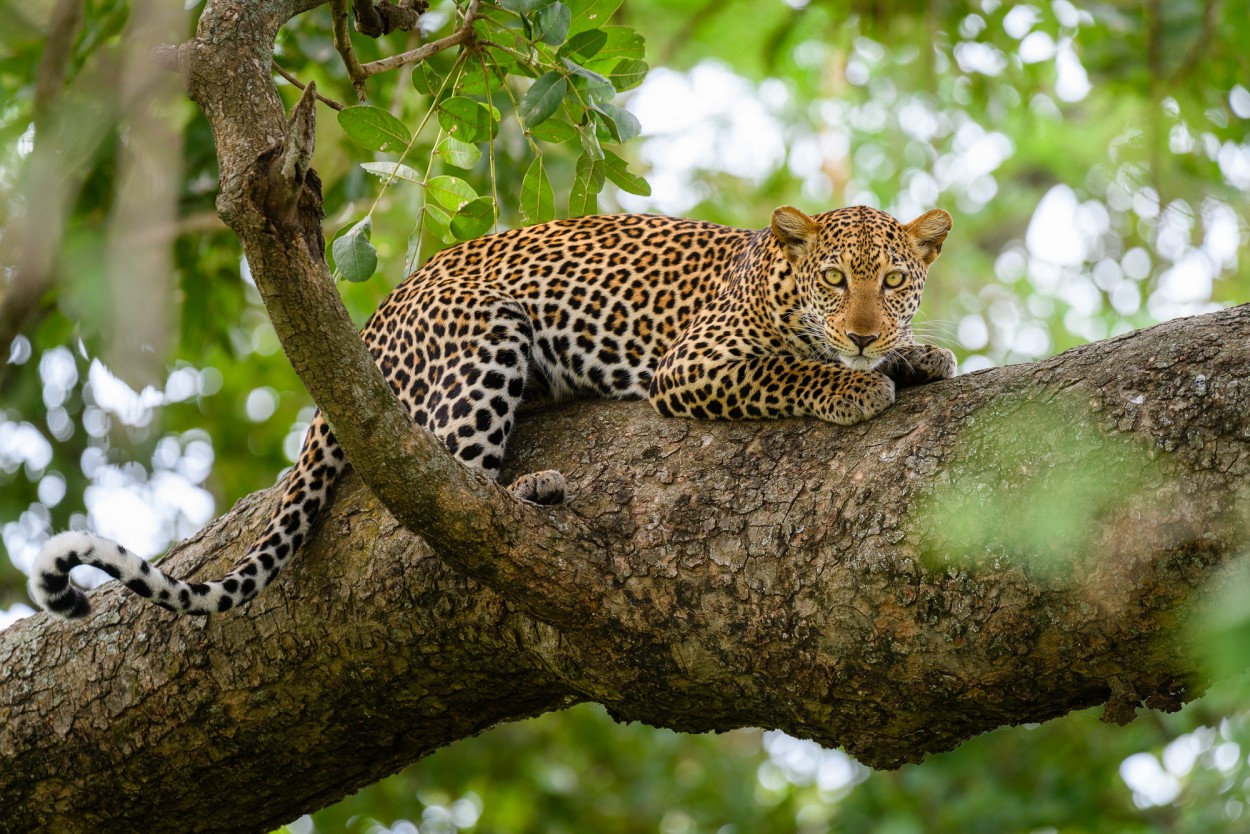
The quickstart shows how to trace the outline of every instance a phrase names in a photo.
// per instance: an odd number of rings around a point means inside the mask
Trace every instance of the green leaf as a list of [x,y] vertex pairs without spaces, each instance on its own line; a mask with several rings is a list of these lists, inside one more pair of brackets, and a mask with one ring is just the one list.
[[545,171],[543,159],[540,154],[533,161],[523,178],[520,209],[524,225],[547,222],[554,219],[555,211],[553,190]]
[[605,178],[605,166],[603,160],[596,160],[584,154],[578,158],[575,181],[570,195],[569,206],[569,216],[593,215],[597,210],[597,196],[604,186]]
[[641,131],[641,126],[637,118],[628,111],[604,102],[592,105],[593,109],[604,118],[615,142],[624,143],[637,136]]
[[648,64],[644,61],[632,59],[622,59],[609,69],[605,70],[605,76],[619,93],[638,86],[644,79],[649,69]]
[[577,129],[563,119],[554,119],[550,118],[528,131],[533,138],[542,141],[555,144],[563,143],[576,139],[579,135]]
[[545,74],[532,84],[518,105],[518,113],[527,127],[532,127],[543,122],[558,109],[568,89],[567,80],[557,72],[552,71]]
[[629,171],[624,160],[610,151],[604,150],[605,173],[608,179],[625,192],[641,196],[651,196],[651,187],[644,178]]
[[594,160],[604,160],[604,154],[594,127],[594,123],[586,125],[579,126],[578,131],[585,155]]
[[563,58],[573,56],[586,60],[592,58],[607,44],[608,38],[607,34],[600,29],[591,29],[579,33],[571,37],[557,53],[557,57]]
[[497,110],[467,97],[457,96],[446,99],[438,105],[438,118],[440,125],[448,134],[461,141],[471,143],[491,140],[496,135],[499,115]]
[[460,208],[451,219],[450,226],[451,233],[459,240],[463,241],[475,239],[489,231],[494,222],[494,201],[489,197],[480,197],[467,203]]
[[571,11],[563,2],[554,2],[534,15],[532,26],[534,37],[546,44],[557,47],[564,43],[567,37],[572,18]]
[[403,123],[386,111],[376,107],[362,105],[346,108],[338,113],[338,121],[345,134],[355,142],[369,149],[379,151],[400,151],[407,147],[412,141],[411,133]]
[[562,57],[561,60],[571,72],[575,75],[598,84],[610,84],[607,78],[597,72],[591,70],[567,57]]
[[643,59],[645,55],[645,42],[643,36],[631,28],[623,26],[605,26],[600,29],[607,35],[607,42],[595,56],[594,64],[598,65],[609,66],[614,62],[621,59]]
[[470,184],[463,180],[452,176],[437,176],[432,178],[426,183],[427,195],[438,203],[454,212],[458,210],[468,203],[478,198],[477,193]]
[[363,220],[351,227],[348,232],[335,240],[332,245],[332,252],[338,277],[353,283],[367,281],[377,269],[377,253],[369,238],[371,234],[371,217],[366,216]]
[[368,172],[377,176],[384,181],[395,180],[404,180],[420,184],[424,181],[419,172],[409,166],[393,162],[382,161],[378,162],[361,163],[361,167]]
[[433,203],[427,202],[423,208],[425,228],[440,241],[446,244],[453,244],[457,242],[455,237],[450,232],[451,214]]
[[551,4],[554,0],[499,0],[498,5],[507,10],[520,14],[528,15]]
[[444,162],[458,168],[469,170],[475,167],[481,158],[482,152],[476,145],[461,141],[451,136],[445,136],[437,145],[434,152]]
[[613,13],[621,4],[622,0],[564,0],[571,10],[572,20],[570,27],[570,36],[589,29],[600,28],[605,26]]
[[472,64],[462,75],[457,86],[457,92],[467,95],[483,95],[501,88],[503,79],[506,73],[502,68],[494,64],[488,65],[484,70],[480,64]]
[[615,97],[616,89],[608,79],[566,58],[562,58],[563,62],[574,75],[574,85],[582,92],[584,97],[594,101],[609,101]]
[[430,65],[428,61],[423,61],[416,65],[412,73],[412,84],[417,91],[425,95],[435,95],[441,87],[443,79]]

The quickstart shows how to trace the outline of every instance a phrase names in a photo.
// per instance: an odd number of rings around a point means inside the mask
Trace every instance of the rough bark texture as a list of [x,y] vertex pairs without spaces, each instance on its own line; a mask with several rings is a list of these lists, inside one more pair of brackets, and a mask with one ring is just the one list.
[[[1045,362],[982,372],[904,393],[896,406],[868,424],[846,429],[807,420],[725,424],[660,419],[644,404],[584,403],[530,414],[513,445],[517,470],[551,465],[565,470],[577,492],[561,513],[577,518],[603,557],[605,592],[570,584],[597,622],[558,629],[459,572],[391,518],[354,475],[348,475],[323,523],[285,576],[249,607],[207,620],[178,619],[113,589],[97,592],[95,617],[72,625],[34,616],[0,638],[0,826],[15,831],[134,831],[157,822],[185,831],[265,830],[338,798],[441,746],[492,725],[589,699],[605,703],[617,717],[693,731],[758,724],[845,747],[867,764],[884,768],[915,760],[1005,723],[1035,722],[1103,702],[1112,720],[1125,720],[1140,703],[1169,710],[1200,693],[1204,681],[1183,634],[1201,609],[1203,593],[1246,548],[1250,500],[1250,305],[1084,347]],[[272,491],[250,497],[177,553],[169,563],[178,575],[218,573],[242,553],[277,495]],[[1075,539],[1028,535],[1047,492],[1076,493],[1087,512]],[[988,525],[967,532],[968,507],[980,507]]]
[[[1127,720],[1139,703],[1170,709],[1200,690],[1202,678],[1181,637],[1202,592],[1245,547],[1250,486],[1250,307],[1173,323],[1029,365],[976,374],[907,393],[884,416],[850,430],[808,421],[722,424],[658,419],[646,404],[587,403],[531,416],[513,443],[514,468],[562,468],[577,489],[569,506],[525,506],[456,464],[429,435],[412,430],[351,328],[321,260],[317,178],[305,168],[307,122],[287,123],[269,75],[277,27],[316,0],[211,0],[195,40],[176,49],[176,64],[214,129],[221,166],[220,215],[238,235],[285,348],[369,489],[349,475],[313,538],[281,580],[247,608],[205,620],[179,620],[113,590],[101,593],[93,618],[72,625],[31,617],[0,637],[0,826],[17,831],[268,830],[486,726],[588,700],[601,701],[618,716],[688,730],[770,726],[846,748],[870,766],[896,767],[1006,722],[1037,721],[1103,701],[1112,720]],[[169,560],[175,575],[218,575],[245,550],[277,496],[250,498]]]

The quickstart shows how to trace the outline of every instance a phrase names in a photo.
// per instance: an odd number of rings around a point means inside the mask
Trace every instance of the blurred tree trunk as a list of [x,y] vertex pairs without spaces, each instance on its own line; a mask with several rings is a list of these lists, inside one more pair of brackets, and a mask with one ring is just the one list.
[[[513,451],[517,471],[551,465],[567,472],[576,494],[552,514],[576,517],[592,538],[579,546],[600,552],[604,591],[552,587],[549,575],[527,590],[536,595],[584,592],[591,618],[562,627],[448,566],[457,554],[433,550],[398,525],[354,475],[348,475],[315,535],[282,579],[242,611],[205,619],[177,619],[113,588],[95,593],[96,615],[73,625],[33,616],[0,637],[0,819],[9,831],[265,831],[343,796],[438,748],[497,724],[593,699],[619,717],[691,732],[756,724],[841,746],[868,765],[894,768],[1003,724],[1040,721],[1102,702],[1109,720],[1128,721],[1140,704],[1170,710],[1200,693],[1206,680],[1184,635],[1245,546],[1250,500],[1250,305],[1088,345],[1047,361],[982,372],[903,393],[894,409],[850,430],[806,420],[736,423],[662,420],[645,405],[593,402],[533,413],[521,426]],[[277,496],[273,490],[249,497],[170,558],[176,575],[213,576],[242,554]]]

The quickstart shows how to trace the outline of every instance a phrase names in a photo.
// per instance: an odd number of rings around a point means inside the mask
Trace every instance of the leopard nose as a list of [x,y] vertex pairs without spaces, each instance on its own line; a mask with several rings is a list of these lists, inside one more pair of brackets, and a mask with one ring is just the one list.
[[861,334],[847,331],[846,336],[859,348],[861,352],[879,338],[879,334]]

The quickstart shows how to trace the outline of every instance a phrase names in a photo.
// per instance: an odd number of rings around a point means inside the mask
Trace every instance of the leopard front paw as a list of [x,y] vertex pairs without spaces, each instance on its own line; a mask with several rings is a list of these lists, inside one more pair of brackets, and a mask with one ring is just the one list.
[[847,373],[845,379],[831,400],[828,412],[822,416],[827,420],[842,425],[853,425],[867,420],[879,414],[895,401],[895,383],[889,376],[873,371],[865,372],[853,371]]
[[520,500],[542,505],[558,505],[564,502],[567,490],[566,481],[562,473],[556,470],[544,470],[519,476],[508,488],[509,492]]
[[950,378],[955,375],[957,364],[954,354],[948,349],[932,345],[915,344],[897,347],[878,370],[890,377],[901,387],[913,386]]

